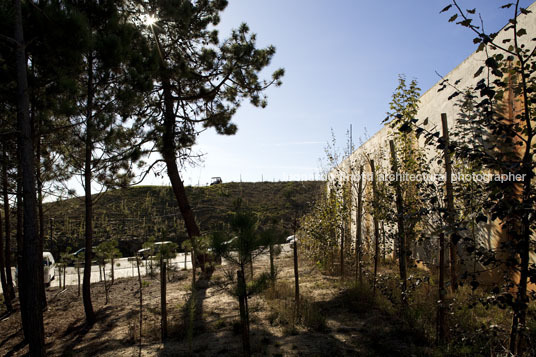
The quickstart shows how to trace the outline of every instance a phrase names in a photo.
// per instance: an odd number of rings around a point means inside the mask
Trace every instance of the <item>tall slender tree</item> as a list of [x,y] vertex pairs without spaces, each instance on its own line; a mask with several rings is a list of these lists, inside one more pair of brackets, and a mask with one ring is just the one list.
[[[399,259],[399,267],[402,295],[402,302],[406,301],[405,296],[407,288],[407,262],[405,258],[406,254],[405,248],[406,246],[406,238],[404,222],[404,204],[400,182],[396,180],[393,183],[395,187],[397,214],[397,231],[399,251],[398,257]],[[390,140],[390,150],[392,171],[396,178],[398,174],[398,162],[395,145],[393,140]]]
[[86,320],[90,325],[96,321],[91,299],[90,281],[93,239],[94,239],[93,190],[95,185],[106,188],[128,185],[133,176],[133,163],[143,155],[141,128],[143,124],[131,118],[142,106],[144,93],[151,89],[151,55],[136,26],[128,21],[129,17],[118,8],[119,3],[109,2],[102,3],[82,2],[73,2],[70,6],[81,15],[86,28],[87,41],[83,50],[82,70],[78,82],[78,112],[71,116],[73,120],[71,150],[65,154],[75,171],[83,176],[83,182],[85,197],[85,263],[83,281],[83,298]]
[[[274,72],[270,81],[259,80],[258,73],[268,66],[276,50],[272,45],[264,49],[256,49],[256,36],[251,34],[247,25],[242,24],[239,29],[233,31],[231,37],[220,43],[217,30],[209,29],[219,23],[221,11],[225,9],[227,1],[215,0],[197,1],[187,1],[172,2],[164,1],[156,1],[144,9],[145,13],[139,14],[139,20],[147,26],[159,57],[159,65],[157,73],[158,89],[155,98],[156,115],[152,124],[151,137],[155,142],[165,164],[175,197],[184,220],[189,239],[193,242],[201,233],[188,200],[180,174],[182,166],[191,156],[191,150],[200,131],[212,127],[220,134],[231,135],[236,133],[237,127],[231,120],[242,100],[249,99],[253,105],[264,107],[267,103],[263,91],[273,84],[279,85],[284,70],[278,70]],[[140,3],[142,8],[148,4]]]
[[4,254],[3,247],[4,249],[2,219],[2,214],[0,211],[0,280],[3,294],[3,298],[6,309],[10,314],[12,310],[11,298],[9,296],[9,290],[7,285],[6,274],[5,275],[6,268],[4,258]]
[[[416,121],[415,117],[418,112],[420,89],[416,80],[412,80],[408,83],[404,75],[399,75],[399,83],[393,94],[390,104],[390,111],[385,121],[391,120],[389,124],[394,130],[394,143],[390,146],[391,150],[390,156],[397,161],[391,161],[392,169],[396,168],[395,175],[411,175],[424,174],[427,166],[424,162],[424,156],[416,137],[416,133],[412,131],[412,126]],[[407,268],[409,259],[412,254],[412,246],[415,242],[418,234],[418,226],[423,217],[421,213],[423,206],[422,199],[420,194],[422,182],[417,181],[403,180],[398,176],[394,182],[397,200],[397,219],[399,239],[398,243],[399,258],[405,261],[400,263],[402,280],[402,264]],[[402,201],[398,202],[399,193]],[[392,150],[396,150],[394,157]]]
[[1,179],[2,187],[2,192],[4,215],[5,231],[4,229],[5,236],[4,262],[6,269],[6,283],[7,289],[4,294],[4,297],[13,300],[15,297],[15,293],[13,285],[13,280],[11,270],[12,255],[11,242],[11,218],[10,201],[9,196],[14,187],[9,184],[9,174],[8,165],[14,163],[8,157],[8,151],[7,146],[11,140],[6,137],[2,142],[2,175]]
[[[28,76],[29,80],[30,117],[34,139],[37,200],[38,214],[38,227],[40,246],[40,251],[44,249],[46,224],[44,220],[43,201],[49,192],[60,183],[65,181],[71,176],[72,172],[62,159],[63,146],[61,136],[70,133],[60,128],[70,127],[66,117],[70,114],[76,106],[73,96],[68,94],[73,86],[73,78],[76,78],[80,67],[81,55],[79,48],[83,47],[84,36],[80,36],[81,26],[65,8],[65,4],[58,2],[41,1],[26,8],[26,27],[29,34],[33,39],[27,49],[29,64]],[[45,290],[41,294],[41,298],[46,306]]]
[[[12,253],[11,246],[11,240],[12,232],[11,227],[10,196],[14,198],[15,185],[13,185],[17,163],[16,156],[16,135],[17,131],[16,127],[17,123],[16,116],[16,88],[17,84],[15,72],[15,51],[16,47],[12,38],[13,34],[13,8],[11,3],[7,2],[3,2],[0,7],[0,33],[5,36],[0,47],[0,96],[2,100],[0,103],[0,131],[1,159],[1,176],[0,181],[2,189],[2,199],[4,212],[5,236],[4,262],[6,267],[11,267],[11,257]],[[7,292],[4,292],[4,298],[15,299],[15,293],[11,271],[11,269],[6,269],[6,274]]]
[[42,254],[39,250],[39,239],[37,229],[34,154],[32,131],[29,113],[29,100],[27,74],[27,62],[23,26],[21,0],[14,0],[15,21],[14,40],[16,44],[17,105],[18,148],[22,181],[23,195],[24,219],[23,225],[24,233],[22,244],[22,265],[19,265],[19,292],[21,308],[22,321],[25,337],[29,345],[30,354],[34,356],[45,356],[44,335],[42,306],[39,295],[34,293],[42,289],[43,280],[39,274],[42,263]]
[[363,201],[363,193],[364,189],[363,182],[363,165],[359,165],[359,174],[358,181],[353,182],[357,182],[356,205],[356,252],[355,250],[356,258],[356,281],[362,282],[362,258],[363,254],[362,249],[362,223]]
[[[517,174],[523,176],[523,181],[490,181],[486,186],[487,200],[485,207],[491,214],[492,219],[497,219],[501,222],[499,228],[505,237],[499,249],[506,256],[501,259],[510,272],[510,276],[504,287],[504,294],[509,294],[512,286],[516,287],[516,299],[509,299],[513,314],[509,348],[511,353],[515,355],[522,352],[527,340],[522,332],[526,322],[529,298],[528,291],[528,282],[536,280],[536,271],[530,268],[531,237],[533,233],[536,193],[533,181],[535,164],[534,159],[534,143],[536,132],[533,121],[536,114],[536,75],[536,47],[522,24],[527,22],[525,16],[531,11],[520,6],[520,1],[507,2],[500,8],[513,10],[512,16],[504,30],[506,37],[499,39],[498,33],[487,33],[483,26],[474,24],[476,9],[463,10],[456,0],[453,1],[440,12],[455,11],[451,18],[460,18],[458,24],[467,28],[476,34],[474,41],[479,46],[478,51],[484,51],[486,60],[473,76],[484,76],[473,89],[478,94],[475,99],[475,105],[481,112],[476,121],[484,132],[473,145],[461,147],[458,151],[458,156],[480,162],[485,169],[502,174]],[[462,93],[457,88],[451,98]]]

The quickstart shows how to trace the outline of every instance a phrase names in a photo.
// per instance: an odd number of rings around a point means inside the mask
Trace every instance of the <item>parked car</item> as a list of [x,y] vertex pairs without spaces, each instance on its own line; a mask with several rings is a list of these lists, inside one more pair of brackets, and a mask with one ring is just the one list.
[[162,246],[167,244],[171,244],[173,242],[169,241],[164,241],[162,242],[155,242],[152,247],[148,248],[143,248],[137,251],[137,255],[141,257],[145,260],[152,256],[156,256],[159,252]]
[[212,180],[210,184],[210,186],[215,185],[222,184],[222,180],[221,177],[212,177],[211,180]]
[[293,247],[293,245],[296,241],[297,243],[297,238],[293,235],[286,238],[286,243],[291,245],[289,246],[292,247]]
[[[79,249],[70,255],[73,257],[69,263],[70,266],[73,266],[75,261],[79,259],[85,252],[86,248],[84,247]],[[97,248],[94,245],[92,248],[92,253],[93,257],[91,258],[94,258],[95,252]]]
[[142,248],[137,251],[137,255],[141,257],[142,259],[146,260],[151,254],[152,249],[150,248]]
[[[79,255],[84,254],[86,249],[87,248],[83,247],[73,253],[72,252],[73,257],[77,258]],[[92,254],[94,254],[97,248],[98,247],[93,246],[92,249]]]
[[[55,270],[56,266],[54,258],[51,252],[43,252],[43,258],[44,278],[44,282],[45,286],[49,286],[51,282],[51,281],[55,279]],[[18,267],[16,267],[15,272],[15,279],[18,286]]]
[[75,257],[78,257],[80,254],[85,253],[85,247],[83,248],[81,248],[76,251],[73,253],[71,254]]

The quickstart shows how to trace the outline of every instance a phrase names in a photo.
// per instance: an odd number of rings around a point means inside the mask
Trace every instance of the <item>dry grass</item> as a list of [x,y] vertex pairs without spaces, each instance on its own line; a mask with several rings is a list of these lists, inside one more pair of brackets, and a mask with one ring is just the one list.
[[[302,294],[299,310],[294,302],[294,278],[291,253],[287,252],[277,258],[276,264],[280,272],[277,283],[260,294],[250,298],[251,344],[256,355],[279,355],[284,356],[307,355],[367,356],[386,355],[408,356],[453,355],[488,355],[501,349],[504,344],[511,318],[508,312],[493,305],[486,306],[479,304],[469,307],[471,302],[475,302],[483,296],[467,287],[462,287],[454,300],[451,296],[448,321],[450,330],[449,345],[438,348],[434,347],[437,286],[431,280],[416,283],[417,276],[422,279],[426,273],[414,271],[408,308],[401,308],[395,267],[382,269],[376,297],[368,284],[356,285],[353,280],[322,274],[315,264],[300,256],[300,290]],[[202,282],[195,299],[191,299],[189,272],[176,272],[182,275],[168,285],[169,342],[160,343],[159,281],[147,279],[144,288],[144,310],[142,355],[173,356],[177,355],[234,356],[241,354],[240,329],[237,299],[221,287],[226,275],[219,267],[210,280]],[[139,333],[137,279],[118,279],[111,290],[110,303],[104,306],[103,284],[93,284],[94,305],[98,313],[98,323],[88,330],[83,323],[83,308],[74,286],[61,293],[58,289],[49,289],[49,310],[45,314],[45,326],[49,355],[97,355],[114,357],[138,355]],[[0,323],[0,355],[23,355],[27,350],[23,344],[18,313]],[[531,304],[528,322],[530,342],[536,337],[535,308]],[[269,264],[263,257],[255,266],[256,277],[268,270]]]
[[324,332],[327,330],[326,319],[319,307],[315,305],[311,297],[300,295],[299,309],[297,309],[295,299],[294,288],[290,284],[283,282],[277,282],[276,284],[265,291],[264,296],[272,310],[268,318],[271,325],[281,324],[285,329],[287,334],[295,334],[297,331],[295,326],[300,325],[313,331]]

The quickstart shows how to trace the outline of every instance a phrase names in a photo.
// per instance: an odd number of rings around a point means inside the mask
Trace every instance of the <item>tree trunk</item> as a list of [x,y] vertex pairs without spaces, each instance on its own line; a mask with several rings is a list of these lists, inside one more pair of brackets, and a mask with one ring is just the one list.
[[272,282],[272,286],[276,285],[275,284],[276,275],[274,261],[274,249],[273,244],[270,244],[269,246],[269,250],[270,268],[270,275]]
[[344,276],[344,251],[345,235],[344,218],[343,221],[341,224],[341,234],[340,261],[340,270],[341,278],[345,277]]
[[370,165],[373,179],[372,183],[373,187],[373,219],[375,242],[374,269],[373,282],[373,295],[376,291],[376,282],[378,266],[379,254],[379,239],[380,241],[379,232],[378,215],[379,211],[378,206],[378,196],[377,191],[376,176],[374,160],[370,160]]
[[8,295],[9,294],[7,284],[5,270],[4,254],[3,249],[4,245],[3,240],[3,231],[1,213],[0,211],[0,278],[3,296],[4,303],[6,307],[7,312],[10,313],[12,312],[12,307],[11,300]]
[[[31,121],[35,126],[34,138],[36,146],[35,162],[36,166],[35,171],[37,187],[37,196],[38,218],[39,240],[39,249],[42,256],[44,248],[44,226],[43,203],[43,197],[42,193],[43,185],[42,185],[40,160],[41,156],[41,125],[40,118],[35,121],[35,106],[32,106],[31,113],[32,117]],[[39,293],[44,309],[46,309],[47,305],[45,286],[43,283],[42,289]],[[40,264],[40,274],[44,282],[44,265]],[[35,98],[32,99],[35,101]]]
[[250,253],[249,256],[250,273],[250,279],[253,280],[254,272],[253,262],[252,253]]
[[438,305],[437,326],[437,340],[438,344],[444,343],[445,339],[446,330],[445,317],[445,309],[446,303],[445,299],[446,293],[444,281],[445,271],[445,252],[444,233],[440,233],[439,238],[439,278],[438,293],[439,301]]
[[103,268],[103,277],[104,281],[105,299],[105,305],[109,304],[108,303],[108,288],[106,276],[105,269],[105,265],[106,263],[104,261]]
[[[17,220],[16,225],[16,237],[17,247],[16,251],[17,257],[17,266],[22,266],[23,233],[23,223],[24,219],[23,208],[23,196],[22,179],[20,167],[20,164],[17,170],[17,184],[16,191],[17,189],[16,198],[16,216]],[[18,163],[20,163],[20,155],[17,154]],[[16,283],[19,285],[19,282]]]
[[114,266],[115,260],[113,256],[111,258],[111,285],[115,284],[114,283]]
[[195,217],[188,200],[183,183],[181,179],[176,160],[175,130],[176,128],[175,121],[175,117],[173,105],[173,99],[170,82],[165,67],[160,70],[164,100],[164,124],[163,129],[161,154],[166,164],[167,170],[172,186],[173,192],[177,201],[181,214],[183,217],[188,235],[190,239],[200,236],[200,231],[195,220]]
[[451,288],[454,293],[456,291],[458,286],[456,270],[456,257],[457,245],[455,239],[455,211],[453,194],[452,177],[451,158],[449,145],[450,145],[448,129],[447,116],[444,112],[441,115],[444,148],[443,150],[445,166],[446,178],[445,184],[446,188],[446,197],[447,213],[446,217],[450,232],[450,268]]
[[[163,259],[161,253],[160,262],[160,278],[161,292],[160,290],[161,298],[161,339],[163,343],[167,338],[168,333],[167,332],[167,313],[166,290],[167,286],[166,269],[166,263],[165,259]],[[192,293],[196,293],[193,290]]]
[[58,264],[58,281],[59,285],[58,286],[60,290],[62,287],[62,269],[61,264]]
[[[399,180],[395,180],[394,182],[396,194],[397,220],[399,249],[399,267],[402,293],[401,298],[403,304],[407,303],[405,295],[407,288],[407,280],[406,247],[404,224],[404,207],[402,193]],[[396,178],[398,171],[398,166],[394,141],[390,140],[389,142],[390,146],[392,171]]]
[[92,179],[92,165],[91,165],[93,145],[92,141],[93,123],[92,115],[93,99],[93,55],[89,54],[87,59],[88,61],[88,72],[87,99],[85,151],[84,189],[85,191],[85,260],[83,282],[83,300],[86,322],[89,326],[93,325],[96,319],[92,304],[90,283],[91,273],[91,268],[93,236],[93,206],[91,185]]
[[248,313],[246,303],[247,296],[246,295],[246,286],[244,278],[243,265],[242,270],[238,270],[237,273],[238,295],[240,312],[240,316],[242,335],[242,340],[243,350],[244,356],[251,356],[251,351],[250,349]]
[[[39,176],[37,176],[38,202],[38,211],[39,233],[39,249],[42,257],[44,249],[44,223],[42,195],[42,184]],[[46,309],[47,305],[46,293],[44,283],[43,287],[40,292],[40,296],[43,305],[43,309]],[[41,264],[39,273],[44,281],[44,266],[45,265]]]
[[524,115],[523,119],[525,126],[524,130],[528,133],[523,157],[521,171],[525,176],[523,188],[522,206],[527,208],[522,214],[521,221],[522,229],[521,242],[517,239],[520,263],[520,279],[515,304],[517,307],[514,312],[510,337],[510,352],[515,355],[523,353],[523,337],[519,332],[519,325],[524,327],[526,323],[526,315],[529,302],[527,295],[527,287],[529,275],[531,235],[531,222],[530,215],[532,215],[531,208],[535,205],[532,194],[533,158],[532,144],[534,136],[532,120],[530,113],[526,72],[526,64],[522,55],[517,55],[520,61],[521,71],[520,69],[524,110]]
[[192,268],[192,289],[195,289],[196,283],[196,256],[195,251],[193,248],[191,252]]
[[[510,335],[510,352],[516,355],[520,354],[523,350],[523,336],[518,326],[525,327],[526,323],[526,315],[529,302],[527,294],[527,287],[529,275],[531,232],[529,214],[524,212],[522,218],[522,226],[523,232],[521,238],[521,242],[517,239],[520,248],[518,248],[520,261],[520,278],[518,286],[518,290],[514,307],[514,313],[512,321],[512,327]],[[526,202],[530,202],[531,186],[530,179],[525,179],[524,188],[524,195],[523,200],[526,206]],[[524,162],[524,169],[525,177],[531,177],[531,172],[525,168],[531,166],[532,162],[529,165]]]
[[25,338],[29,345],[29,351],[31,356],[45,356],[42,304],[39,294],[34,293],[42,289],[43,281],[39,274],[42,263],[42,254],[39,250],[39,239],[37,229],[34,154],[31,126],[29,115],[29,102],[27,76],[27,64],[23,31],[21,1],[14,0],[15,21],[16,61],[17,85],[17,118],[19,134],[18,145],[23,191],[24,220],[23,224],[24,234],[22,241],[22,265],[19,265],[19,294],[21,310],[26,312],[22,316],[22,322]]
[[296,230],[294,230],[293,254],[294,271],[295,285],[295,296],[296,314],[299,318],[300,310],[300,301],[299,280],[298,258],[297,240],[296,235]]
[[81,287],[80,280],[80,262],[75,263],[77,264],[77,270],[78,286],[78,296],[80,296],[81,289],[79,288]]
[[141,352],[142,341],[143,321],[143,297],[142,292],[143,286],[140,269],[140,261],[139,257],[136,256],[137,270],[138,275],[139,291],[140,296],[139,299],[139,306],[140,310],[139,315],[140,340],[139,342],[140,354]]
[[386,264],[386,236],[384,223],[386,221],[382,220],[381,231],[382,229],[382,252],[383,264]]
[[9,297],[12,301],[15,297],[15,293],[13,285],[13,280],[11,270],[11,235],[10,210],[8,189],[7,156],[6,142],[4,141],[2,145],[3,152],[2,169],[3,196],[5,224],[5,252],[4,250],[5,258],[6,274],[7,292],[7,296],[5,293],[4,297]]
[[363,211],[362,202],[362,197],[363,189],[362,184],[363,166],[360,166],[359,179],[360,180],[358,185],[357,200],[356,225],[356,280],[357,278],[361,284],[362,282],[362,266],[361,262],[362,258],[362,209]]
[[[160,58],[160,70],[159,72],[162,86],[164,105],[163,113],[164,115],[164,121],[162,139],[162,145],[160,151],[165,163],[174,194],[184,221],[188,236],[195,250],[195,239],[200,236],[200,231],[195,219],[193,211],[189,203],[176,161],[176,154],[175,131],[176,127],[175,120],[174,102],[170,80],[166,64],[162,56]],[[195,277],[195,265],[194,260],[196,257],[192,254],[192,268]],[[161,47],[157,34],[155,32],[155,40],[160,51]],[[204,271],[204,265],[200,267]]]

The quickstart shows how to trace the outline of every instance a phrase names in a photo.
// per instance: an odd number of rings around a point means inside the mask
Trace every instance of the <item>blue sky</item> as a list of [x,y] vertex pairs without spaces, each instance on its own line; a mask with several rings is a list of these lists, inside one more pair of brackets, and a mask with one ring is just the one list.
[[[228,8],[224,11],[219,29],[221,38],[228,36],[231,30],[245,21],[256,34],[258,46],[274,45],[277,51],[266,76],[279,67],[286,68],[282,87],[268,89],[268,108],[260,109],[244,103],[234,118],[239,130],[236,135],[227,137],[219,136],[212,131],[201,133],[197,149],[206,153],[202,166],[183,168],[183,178],[187,185],[207,184],[212,176],[220,176],[224,181],[297,180],[319,178],[320,169],[319,160],[325,156],[324,149],[333,129],[340,147],[346,143],[346,132],[352,123],[354,144],[380,130],[399,73],[417,79],[423,93],[440,79],[435,72],[447,74],[476,49],[472,41],[474,35],[467,29],[447,21],[451,15],[438,12],[449,3],[442,0],[394,0],[372,1],[346,0],[230,0]],[[499,8],[504,2],[492,0],[458,1],[463,9],[476,8],[482,15],[487,31],[498,31],[512,15],[513,9],[503,10]],[[170,184],[166,178],[152,178],[143,184]],[[520,1],[523,7],[530,5],[531,1]]]

